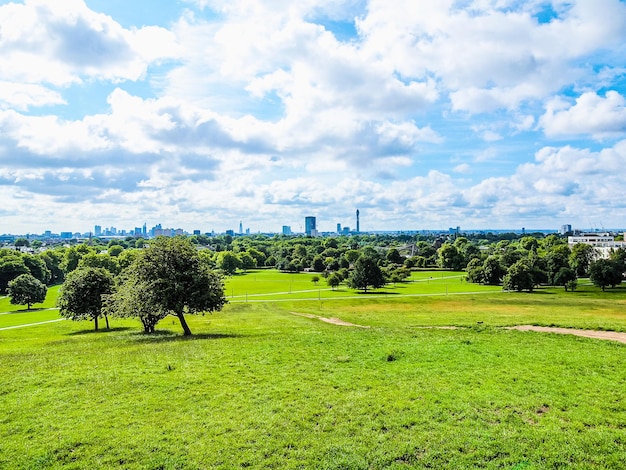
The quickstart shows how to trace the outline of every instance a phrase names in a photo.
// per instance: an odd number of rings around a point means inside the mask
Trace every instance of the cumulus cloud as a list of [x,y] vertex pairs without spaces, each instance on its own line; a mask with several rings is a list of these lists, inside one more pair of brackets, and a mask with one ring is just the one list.
[[541,118],[539,124],[547,135],[552,137],[580,135],[590,135],[597,139],[620,136],[626,134],[626,99],[619,92],[611,90],[603,98],[594,92],[586,92],[577,98],[575,104],[571,104],[560,98],[554,99],[547,104],[545,113]]
[[[68,0],[51,2],[44,0],[27,0],[24,4],[10,3],[0,6],[0,23],[2,27],[0,38],[0,68],[5,86],[0,100],[13,104],[20,109],[35,106],[64,103],[58,92],[49,87],[65,87],[91,79],[117,81],[138,80],[144,76],[150,63],[177,57],[178,49],[173,33],[159,27],[147,27],[136,29],[125,29],[110,17],[90,10],[82,0]],[[14,90],[10,95],[7,89]]]

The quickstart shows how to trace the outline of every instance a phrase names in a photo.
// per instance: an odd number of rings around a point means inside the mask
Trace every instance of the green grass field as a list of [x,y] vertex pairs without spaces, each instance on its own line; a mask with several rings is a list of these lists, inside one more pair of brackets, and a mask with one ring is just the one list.
[[[195,336],[186,339],[174,317],[160,322],[157,335],[143,335],[138,321],[112,319],[112,331],[92,332],[92,323],[63,321],[0,331],[0,468],[274,468],[309,469],[498,468],[532,469],[555,468],[624,468],[626,461],[626,344],[561,335],[503,330],[500,325],[535,324],[626,331],[626,287],[604,293],[583,284],[575,294],[547,288],[532,294],[515,294],[459,281],[459,273],[414,273],[413,282],[363,294],[347,289],[327,290],[323,280],[315,287],[308,274],[292,275],[260,270],[226,280],[230,304],[217,314],[187,317]],[[0,328],[59,318],[55,310],[24,312],[0,298]],[[338,318],[371,328],[342,327],[295,315],[291,312]],[[450,325],[462,327],[454,330],[424,327]],[[45,305],[53,305],[54,290]]]

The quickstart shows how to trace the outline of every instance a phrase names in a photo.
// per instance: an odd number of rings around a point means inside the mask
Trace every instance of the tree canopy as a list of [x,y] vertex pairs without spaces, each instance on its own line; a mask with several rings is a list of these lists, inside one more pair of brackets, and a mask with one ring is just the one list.
[[374,259],[366,256],[362,256],[355,262],[354,269],[348,279],[348,284],[351,288],[360,289],[366,292],[369,287],[375,288],[384,287],[385,281],[382,271]]
[[[149,247],[140,252],[134,261],[123,273],[123,279],[112,298],[112,307],[120,316],[136,316],[143,320],[145,331],[154,331],[154,326],[158,320],[169,314],[176,316],[179,320],[185,336],[192,334],[185,319],[185,313],[211,312],[220,310],[226,302],[223,283],[221,277],[212,271],[200,257],[194,245],[188,240],[177,238],[158,238],[150,241]],[[146,322],[155,322],[151,327],[146,328]]]
[[27,305],[27,309],[30,310],[32,304],[43,302],[46,297],[47,289],[46,285],[30,274],[22,274],[8,283],[8,296],[9,294],[11,304],[23,305]]
[[103,306],[104,298],[112,292],[113,286],[113,278],[109,271],[102,268],[86,267],[81,267],[73,271],[68,274],[63,285],[60,290],[59,296],[57,301],[60,315],[66,318],[78,321],[87,319],[94,321],[95,330],[98,330],[98,320],[103,314]]

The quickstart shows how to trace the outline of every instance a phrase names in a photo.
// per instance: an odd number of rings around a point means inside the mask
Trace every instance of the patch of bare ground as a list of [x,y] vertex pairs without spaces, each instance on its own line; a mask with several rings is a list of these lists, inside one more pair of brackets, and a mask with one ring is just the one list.
[[563,334],[567,334],[596,339],[609,340],[617,341],[626,344],[626,333],[621,332],[607,331],[586,330],[555,327],[548,327],[529,325],[520,325],[516,326],[508,327],[504,329],[523,331],[530,331]]
[[289,312],[293,315],[295,315],[318,320],[335,325],[341,326],[345,326],[361,328],[371,328],[368,326],[358,325],[344,321],[338,318],[331,318],[323,317],[311,314],[302,313],[294,312]]

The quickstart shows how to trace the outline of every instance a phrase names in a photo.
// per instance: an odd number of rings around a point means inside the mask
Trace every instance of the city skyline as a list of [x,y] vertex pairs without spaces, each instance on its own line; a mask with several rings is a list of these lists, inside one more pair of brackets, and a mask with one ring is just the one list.
[[355,228],[354,207],[362,211],[361,231],[432,229],[460,226],[477,229],[546,228],[570,224],[581,229],[626,226],[626,201],[623,197],[626,151],[626,2],[618,0],[437,1],[403,0],[391,3],[380,0],[307,1],[183,0],[175,2],[104,0],[0,0],[0,232],[21,233],[86,229],[87,222],[131,228],[140,220],[221,233],[238,229],[240,219],[253,232],[280,232],[283,224],[298,233],[305,215],[319,217],[319,231],[334,231],[337,223]]

